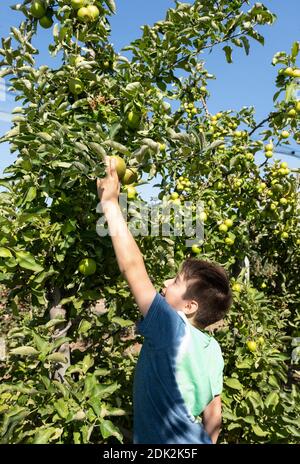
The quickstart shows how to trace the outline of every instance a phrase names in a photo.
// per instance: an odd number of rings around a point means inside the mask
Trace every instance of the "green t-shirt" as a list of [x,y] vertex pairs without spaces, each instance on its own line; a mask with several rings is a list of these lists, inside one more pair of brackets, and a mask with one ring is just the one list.
[[210,444],[211,441],[198,417],[215,396],[221,393],[222,387],[222,373],[224,365],[221,350],[216,340],[191,325],[182,311],[177,311],[168,304],[164,297],[157,293],[144,319],[137,323],[138,332],[144,336],[144,341],[135,370],[133,396],[134,422],[134,443],[177,444]]
[[185,326],[185,334],[181,340],[176,360],[176,380],[188,410],[194,417],[199,416],[214,397],[215,396],[221,394],[223,385],[223,373],[224,363],[220,347],[217,341],[212,337],[191,325],[183,312],[178,311],[178,313],[186,323]]

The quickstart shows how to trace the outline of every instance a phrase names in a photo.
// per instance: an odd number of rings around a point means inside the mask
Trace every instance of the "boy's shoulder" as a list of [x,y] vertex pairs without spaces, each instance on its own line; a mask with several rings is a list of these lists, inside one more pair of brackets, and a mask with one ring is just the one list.
[[222,357],[222,351],[220,346],[218,342],[214,336],[196,327],[189,322],[186,316],[182,311],[178,311],[178,313],[182,319],[185,323],[192,337],[197,342],[198,348],[200,343],[201,347],[207,349],[212,352],[217,356]]

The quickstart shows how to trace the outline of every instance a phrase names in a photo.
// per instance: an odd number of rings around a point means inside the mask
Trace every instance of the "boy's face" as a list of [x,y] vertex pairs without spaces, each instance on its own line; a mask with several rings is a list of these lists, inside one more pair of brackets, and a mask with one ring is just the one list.
[[187,281],[185,281],[182,274],[178,274],[174,278],[166,280],[164,283],[164,286],[162,290],[162,294],[165,298],[169,305],[173,307],[176,311],[180,310],[186,313],[190,312],[190,310],[196,308],[190,308],[190,301],[183,298],[186,292],[187,288]]

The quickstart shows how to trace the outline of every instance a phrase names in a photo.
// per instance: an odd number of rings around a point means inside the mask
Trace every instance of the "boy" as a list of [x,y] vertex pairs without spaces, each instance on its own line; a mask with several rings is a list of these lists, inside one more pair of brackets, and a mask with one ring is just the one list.
[[[124,219],[118,203],[120,188],[119,180],[116,172],[114,159],[107,158],[107,177],[96,182],[103,212],[106,218],[120,271],[126,279],[143,318],[137,325],[138,330],[145,338],[136,367],[133,391],[133,404],[134,422],[133,443],[138,444],[205,444],[216,443],[220,431],[221,421],[221,408],[222,374],[224,364],[220,348],[216,340],[199,330],[223,318],[232,301],[227,273],[219,265],[191,258],[185,261],[181,270],[174,278],[165,281],[161,294],[156,291],[147,273],[142,255]],[[195,419],[203,412],[202,424]]]

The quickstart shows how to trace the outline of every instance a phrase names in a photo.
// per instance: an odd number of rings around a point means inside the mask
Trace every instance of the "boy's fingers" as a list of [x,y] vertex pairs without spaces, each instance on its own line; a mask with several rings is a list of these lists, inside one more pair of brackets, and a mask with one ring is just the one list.
[[110,175],[110,158],[109,156],[105,156],[106,173],[108,175]]
[[116,159],[111,157],[110,160],[110,175],[113,177],[115,177],[116,173]]

